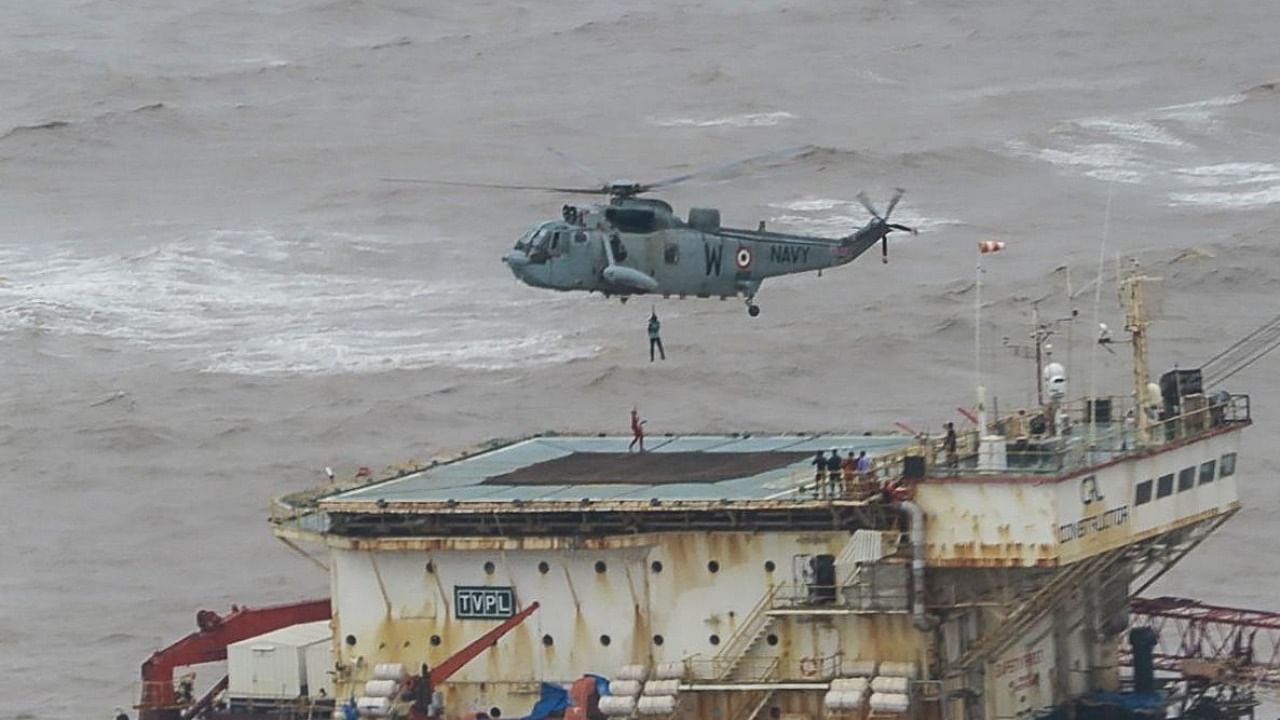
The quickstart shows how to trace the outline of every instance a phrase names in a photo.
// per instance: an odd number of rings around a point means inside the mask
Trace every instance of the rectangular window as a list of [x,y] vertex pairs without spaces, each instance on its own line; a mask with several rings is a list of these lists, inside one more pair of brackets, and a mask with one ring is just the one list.
[[1204,484],[1212,482],[1215,478],[1216,465],[1216,461],[1210,460],[1201,464],[1200,469],[1199,480],[1200,484]]
[[1185,490],[1194,487],[1196,480],[1196,467],[1185,468],[1178,473],[1178,483],[1179,491]]
[[[1157,483],[1157,498],[1162,498],[1170,495],[1173,491],[1173,483],[1174,477],[1171,473],[1160,477]],[[1194,468],[1190,468],[1190,469],[1194,474]]]
[[1219,477],[1227,477],[1233,475],[1235,471],[1236,453],[1228,453],[1221,457],[1219,468]]
[[1150,501],[1152,497],[1152,490],[1153,480],[1149,480],[1139,483],[1136,487],[1134,505],[1141,505]]

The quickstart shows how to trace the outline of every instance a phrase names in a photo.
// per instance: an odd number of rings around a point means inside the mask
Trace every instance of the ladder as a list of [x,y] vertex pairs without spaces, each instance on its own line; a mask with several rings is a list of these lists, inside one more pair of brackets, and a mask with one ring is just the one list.
[[956,672],[964,672],[977,663],[994,656],[1003,650],[1021,634],[1042,618],[1051,610],[1058,599],[1091,577],[1103,573],[1124,555],[1125,548],[1117,548],[1091,557],[1073,564],[1057,574],[1023,603],[1015,608],[996,626],[982,636],[951,665]]

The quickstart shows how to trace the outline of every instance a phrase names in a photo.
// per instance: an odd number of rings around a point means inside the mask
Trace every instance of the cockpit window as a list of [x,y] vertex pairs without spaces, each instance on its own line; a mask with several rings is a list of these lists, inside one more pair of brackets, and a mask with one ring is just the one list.
[[516,241],[515,249],[520,250],[526,250],[530,245],[533,237],[537,231],[537,227],[529,230]]

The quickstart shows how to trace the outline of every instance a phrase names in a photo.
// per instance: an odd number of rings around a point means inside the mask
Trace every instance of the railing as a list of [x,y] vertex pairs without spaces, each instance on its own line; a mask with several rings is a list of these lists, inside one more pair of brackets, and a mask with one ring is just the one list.
[[[766,612],[773,607],[774,598],[781,588],[782,584],[777,584],[770,587],[744,619],[737,629],[716,656],[719,659],[733,660],[742,657],[758,639],[760,634],[772,619]],[[732,674],[734,670],[732,664],[725,672]]]
[[712,681],[724,681],[732,675],[735,682],[755,683],[772,681],[779,677],[778,672],[781,662],[778,656],[741,656],[734,658],[715,656],[694,655],[684,659],[685,677],[693,680]]
[[[733,683],[764,683],[791,680],[826,680],[838,675],[842,667],[843,655],[838,652],[832,655],[820,657],[804,657],[785,660],[777,656],[743,656],[737,660],[737,671],[733,677]],[[728,659],[712,656],[694,655],[684,659],[685,677],[696,682],[723,682]]]
[[[905,567],[889,565],[872,565],[864,567],[864,572],[871,574],[870,579],[861,576],[857,580],[841,585],[821,585],[802,583],[784,583],[775,596],[775,609],[845,609],[872,612],[904,612],[910,608],[910,593],[905,574]],[[895,580],[877,581],[873,575],[891,566],[903,575],[900,582]]]

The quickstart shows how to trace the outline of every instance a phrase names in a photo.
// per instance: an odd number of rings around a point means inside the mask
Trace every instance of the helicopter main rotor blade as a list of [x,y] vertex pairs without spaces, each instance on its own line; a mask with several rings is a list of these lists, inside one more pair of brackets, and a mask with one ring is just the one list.
[[642,192],[655,189],[668,187],[694,179],[725,179],[738,173],[750,165],[767,162],[794,161],[811,155],[817,151],[819,147],[812,145],[801,145],[746,158],[730,163],[711,167],[649,183],[641,183]]
[[888,204],[884,217],[886,218],[891,215],[894,209],[906,191],[902,188],[896,188],[894,194]]
[[891,223],[886,225],[887,227],[898,230],[908,232],[914,235],[918,234],[918,230],[915,228],[899,224]]
[[583,164],[575,160],[566,154],[555,148],[549,146],[545,149],[567,164],[572,166],[589,178],[597,182],[602,187],[607,187],[610,183],[607,177],[598,171]]
[[860,191],[855,197],[864,208],[876,219],[881,219],[880,215],[876,210],[867,197],[865,193]]
[[610,191],[607,187],[593,188],[572,188],[549,186],[508,184],[500,184],[460,181],[452,181],[416,178],[400,178],[390,177],[381,179],[387,182],[395,182],[492,189],[515,190],[527,190],[553,192],[571,194],[606,194]]

